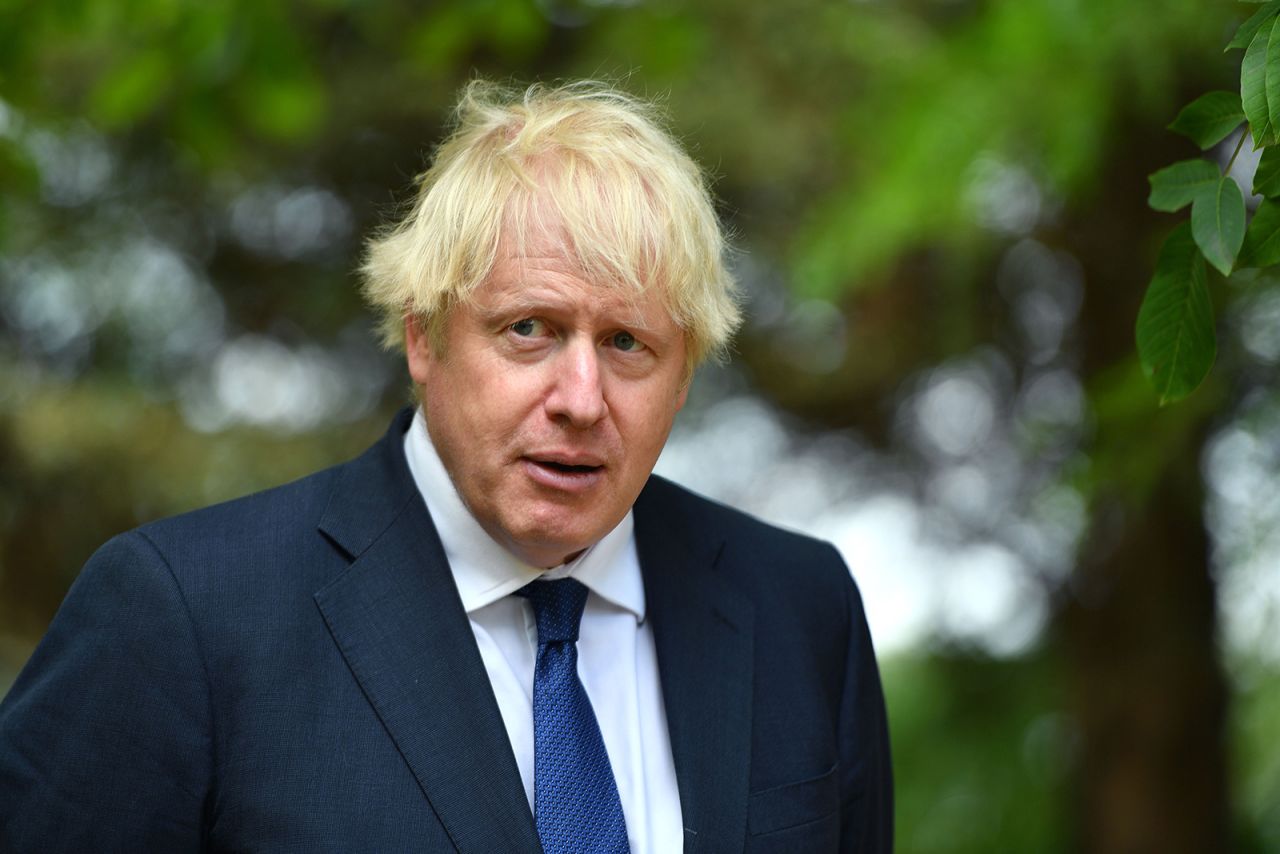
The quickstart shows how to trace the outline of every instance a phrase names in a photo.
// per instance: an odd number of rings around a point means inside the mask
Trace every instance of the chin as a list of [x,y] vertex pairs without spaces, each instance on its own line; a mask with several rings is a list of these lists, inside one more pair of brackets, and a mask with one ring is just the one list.
[[567,562],[566,558],[575,557],[586,549],[587,545],[577,545],[569,543],[549,542],[544,540],[533,546],[521,548],[517,553],[520,558],[532,566],[545,569],[553,568]]
[[555,554],[558,559],[581,551],[593,545],[610,532],[624,517],[628,508],[613,508],[614,513],[602,513],[599,501],[574,501],[570,503],[542,502],[526,509],[518,518],[509,518],[503,528],[514,544],[518,553],[526,556]]
[[508,549],[527,562],[536,565],[543,565],[542,557],[556,556],[557,560],[567,554],[582,550],[595,541],[587,540],[587,545],[580,545],[583,541],[582,537],[575,533],[558,529],[548,524],[540,524],[535,520],[526,520],[521,525],[506,527],[503,531]]

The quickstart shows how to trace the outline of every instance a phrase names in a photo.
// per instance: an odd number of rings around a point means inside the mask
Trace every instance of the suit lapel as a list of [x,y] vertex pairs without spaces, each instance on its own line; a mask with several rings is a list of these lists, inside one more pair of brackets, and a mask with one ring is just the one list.
[[652,622],[685,831],[685,851],[738,850],[745,840],[751,747],[753,670],[753,607],[715,566],[723,545],[697,530],[694,520],[672,508],[673,487],[654,477],[635,505],[637,546],[645,584],[647,611]]
[[342,470],[320,527],[322,532],[355,559],[348,568],[314,597],[345,660],[457,848],[463,852],[539,851],[536,830],[497,704],[438,537],[404,463],[401,441],[407,418],[400,417],[381,444]]

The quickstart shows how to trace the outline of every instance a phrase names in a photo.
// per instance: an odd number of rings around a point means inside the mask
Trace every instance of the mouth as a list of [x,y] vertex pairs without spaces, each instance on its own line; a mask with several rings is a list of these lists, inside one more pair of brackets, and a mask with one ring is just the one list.
[[532,477],[542,485],[559,489],[573,490],[587,487],[595,483],[600,477],[606,467],[592,459],[575,459],[557,456],[531,456],[523,457],[526,467]]
[[578,465],[561,463],[553,461],[539,460],[533,460],[537,464],[559,472],[571,474],[578,473],[584,474],[597,471],[603,467],[592,465]]

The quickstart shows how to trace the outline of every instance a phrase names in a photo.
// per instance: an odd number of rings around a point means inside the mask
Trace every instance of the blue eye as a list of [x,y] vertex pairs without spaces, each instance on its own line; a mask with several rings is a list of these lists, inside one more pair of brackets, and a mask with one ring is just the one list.
[[622,331],[614,334],[612,338],[612,344],[617,349],[626,352],[635,352],[644,349],[644,345],[639,341],[629,332]]
[[529,337],[537,334],[540,323],[538,320],[531,318],[525,318],[514,323],[509,326],[509,330],[521,337]]

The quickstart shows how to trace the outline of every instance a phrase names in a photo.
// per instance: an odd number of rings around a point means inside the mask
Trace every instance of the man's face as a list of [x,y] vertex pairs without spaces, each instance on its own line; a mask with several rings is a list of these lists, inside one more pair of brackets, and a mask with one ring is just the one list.
[[409,369],[421,392],[430,436],[463,501],[488,533],[524,561],[539,567],[555,566],[595,543],[624,517],[647,480],[687,394],[685,337],[652,289],[638,301],[591,281],[573,264],[558,237],[529,239],[523,257],[516,257],[503,240],[492,273],[467,304],[454,309],[444,323],[440,352],[435,351],[425,333],[410,321],[406,328]]

